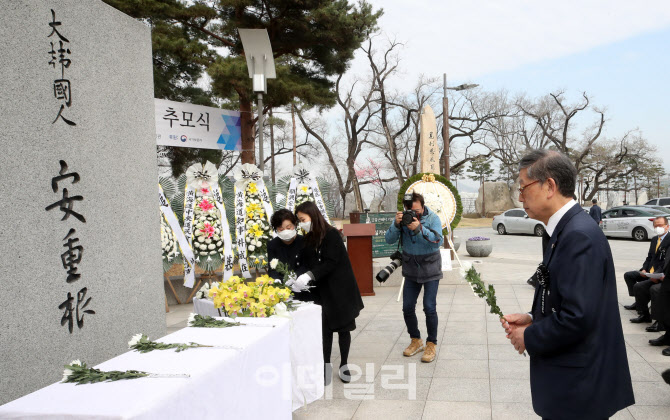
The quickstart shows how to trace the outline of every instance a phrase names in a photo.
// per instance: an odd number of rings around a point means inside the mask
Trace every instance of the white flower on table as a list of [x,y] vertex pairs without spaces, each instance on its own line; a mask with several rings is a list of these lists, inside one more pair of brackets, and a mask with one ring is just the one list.
[[277,258],[273,258],[270,263],[270,267],[273,269],[276,269],[278,264],[278,260]]
[[286,304],[282,302],[275,304],[275,314],[281,317],[285,317],[288,316],[288,312]]
[[134,335],[128,343],[128,347],[130,348],[140,342],[141,339],[143,335],[142,333],[137,333],[139,334]]
[[75,366],[81,366],[81,361],[78,359],[75,360],[70,363],[70,365]]
[[187,323],[187,326],[190,326],[195,320],[195,313],[191,313],[189,316]]
[[65,369],[63,375],[62,382],[65,382],[73,373],[73,371],[69,369]]

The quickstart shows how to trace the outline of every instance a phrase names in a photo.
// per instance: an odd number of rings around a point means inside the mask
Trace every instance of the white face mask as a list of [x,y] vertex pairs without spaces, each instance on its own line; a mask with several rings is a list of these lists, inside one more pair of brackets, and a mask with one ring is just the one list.
[[297,233],[295,229],[287,229],[277,233],[277,236],[282,240],[286,242],[290,241],[295,237]]
[[655,233],[660,236],[664,235],[666,233],[665,228],[666,227],[655,227]]
[[301,229],[302,229],[307,233],[309,233],[311,229],[311,221],[307,221],[309,222],[300,222],[299,224]]

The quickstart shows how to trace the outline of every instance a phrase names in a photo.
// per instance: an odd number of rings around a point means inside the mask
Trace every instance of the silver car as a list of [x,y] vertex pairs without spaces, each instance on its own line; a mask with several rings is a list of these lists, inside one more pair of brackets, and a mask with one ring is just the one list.
[[498,234],[503,235],[510,233],[516,233],[533,234],[537,236],[542,236],[545,231],[545,225],[540,221],[530,218],[523,209],[512,209],[506,211],[502,214],[494,217],[492,223],[493,230],[498,232]]
[[642,207],[624,206],[613,208],[603,212],[600,225],[604,234],[608,237],[613,237],[632,238],[638,241],[643,241],[655,236],[653,225],[654,219],[659,216],[667,216],[667,213],[650,207]]
[[649,200],[645,205],[648,206],[659,206],[670,207],[670,197],[660,197],[662,198],[657,198]]

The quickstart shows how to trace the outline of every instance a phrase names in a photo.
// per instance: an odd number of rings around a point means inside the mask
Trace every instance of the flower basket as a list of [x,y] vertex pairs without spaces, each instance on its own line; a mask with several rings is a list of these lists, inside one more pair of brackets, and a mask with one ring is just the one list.
[[466,249],[469,255],[473,257],[486,257],[490,255],[493,249],[493,245],[490,238],[482,237],[471,237],[466,242]]

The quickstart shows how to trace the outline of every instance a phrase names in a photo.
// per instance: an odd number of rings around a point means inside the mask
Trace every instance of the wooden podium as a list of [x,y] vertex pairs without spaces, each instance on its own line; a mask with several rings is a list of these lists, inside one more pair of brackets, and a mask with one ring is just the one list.
[[343,233],[347,238],[347,249],[361,296],[374,296],[373,283],[372,244],[372,238],[375,234],[375,224],[345,224],[343,227]]

